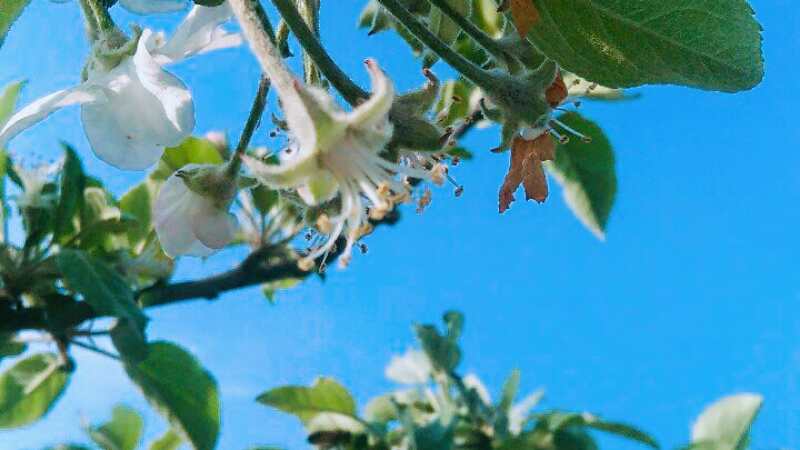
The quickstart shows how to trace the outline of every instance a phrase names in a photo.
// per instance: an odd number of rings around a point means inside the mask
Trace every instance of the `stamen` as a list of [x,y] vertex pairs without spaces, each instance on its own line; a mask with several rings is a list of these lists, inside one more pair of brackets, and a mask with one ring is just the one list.
[[417,203],[417,207],[416,211],[418,214],[422,214],[427,206],[429,206],[432,200],[432,193],[430,189],[426,187],[426,188],[423,194],[420,198]]
[[579,132],[561,121],[555,118],[551,118],[551,124],[554,123],[574,135],[580,138],[583,142],[588,143],[592,142],[592,138]]
[[320,233],[325,234],[330,234],[332,230],[332,225],[330,219],[327,214],[321,214],[318,218],[316,222],[316,226]]
[[552,128],[550,128],[547,130],[549,134],[553,135],[561,144],[565,144],[569,142],[569,137],[565,135],[562,135]]
[[454,192],[456,198],[460,198],[464,191],[464,189],[463,185],[461,185],[457,187]]

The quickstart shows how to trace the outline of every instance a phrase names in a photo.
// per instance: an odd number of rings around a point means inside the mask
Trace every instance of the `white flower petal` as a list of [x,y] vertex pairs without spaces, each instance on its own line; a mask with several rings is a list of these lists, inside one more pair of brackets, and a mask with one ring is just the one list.
[[150,37],[151,31],[144,30],[135,55],[122,63],[108,74],[92,82],[96,84],[106,84],[107,102],[85,105],[82,109],[82,119],[85,131],[94,151],[102,160],[122,169],[141,170],[157,162],[165,147],[177,145],[189,136],[194,126],[194,108],[189,90],[179,79],[164,70],[152,57],[147,48],[146,42]]
[[238,228],[238,224],[235,217],[226,211],[222,211],[213,207],[203,210],[200,209],[193,211],[192,230],[197,239],[205,246],[212,249],[220,249],[224,247],[232,241]]
[[88,84],[83,84],[73,88],[58,91],[36,100],[12,115],[0,131],[0,148],[4,147],[7,142],[22,131],[44,119],[52,113],[61,108],[76,104],[85,104],[93,102],[101,102],[106,99],[102,90]]
[[398,383],[405,384],[424,384],[429,381],[432,371],[432,366],[427,356],[424,352],[417,350],[409,349],[402,356],[394,355],[385,370],[385,376],[389,379]]
[[463,381],[465,386],[469,388],[474,389],[483,402],[487,405],[491,405],[491,396],[488,390],[481,380],[475,374],[471,373],[464,376]]
[[153,214],[156,232],[164,252],[171,257],[189,253],[199,243],[192,231],[191,219],[192,219],[191,211],[202,198],[189,190],[182,179],[173,174],[167,180],[161,187],[154,205]]
[[541,401],[544,396],[544,390],[540,389],[525,397],[525,398],[518,403],[513,405],[509,414],[509,429],[512,434],[516,435],[520,433],[525,422],[531,410]]
[[297,156],[289,161],[283,162],[279,165],[266,164],[258,159],[244,155],[241,160],[261,182],[273,188],[294,188],[305,183],[311,177],[319,173],[321,169],[317,152],[313,151],[307,151],[298,147]]
[[232,12],[227,2],[221,5],[216,7],[208,7],[195,5],[177,29],[171,38],[158,52],[173,62],[187,58],[191,56],[215,50],[237,46],[242,43],[242,36],[237,33],[228,33],[220,26],[232,17]]
[[162,13],[177,11],[185,9],[188,2],[184,0],[119,0],[120,5],[129,11],[139,14]]
[[395,93],[393,84],[390,80],[374,60],[368,59],[365,63],[371,79],[372,89],[372,93],[369,99],[357,107],[348,115],[351,123],[354,127],[372,127],[385,124],[388,120],[388,115],[394,99]]

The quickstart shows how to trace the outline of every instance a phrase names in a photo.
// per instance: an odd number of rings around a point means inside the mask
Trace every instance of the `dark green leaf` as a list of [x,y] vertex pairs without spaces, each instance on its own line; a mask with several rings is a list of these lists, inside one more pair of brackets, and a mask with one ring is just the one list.
[[568,70],[588,79],[610,87],[627,87],[658,83],[680,84],[705,89],[732,92],[753,88],[763,78],[763,63],[761,49],[761,28],[754,18],[752,7],[744,0],[697,0],[690,2],[651,0],[638,0],[634,6],[627,0],[533,0],[541,17],[528,36],[542,52]]
[[179,431],[196,450],[211,450],[215,448],[219,433],[220,419],[220,408],[217,385],[211,374],[203,368],[193,356],[177,345],[166,342],[156,342],[149,345],[147,359],[138,363],[126,363],[125,368],[129,376],[140,388],[149,402],[169,421],[173,428]]
[[266,392],[257,397],[258,402],[297,416],[302,422],[308,422],[317,415],[323,413],[334,413],[352,417],[356,417],[356,407],[355,402],[345,387],[332,379],[323,377],[316,380],[312,387],[296,386],[284,386]]
[[53,354],[37,354],[19,361],[11,368],[0,376],[0,428],[16,428],[30,424],[42,418],[52,407],[64,391],[70,375],[65,371],[61,370],[58,357]]
[[0,336],[0,362],[6,357],[10,357],[17,356],[23,353],[27,348],[27,343],[17,341],[14,335],[4,334]]
[[126,281],[105,263],[81,251],[64,249],[57,256],[58,266],[68,287],[81,294],[97,313],[129,320],[137,326],[140,331],[144,329],[147,319],[134,300],[134,295]]
[[54,232],[57,240],[73,229],[73,218],[83,208],[84,194],[84,190],[86,183],[85,177],[80,159],[72,147],[65,143],[61,143],[65,153],[64,162],[60,178],[60,193],[55,215],[54,220]]
[[140,415],[134,410],[125,406],[120,405],[115,407],[112,413],[112,418],[109,422],[97,427],[91,427],[88,431],[90,438],[99,446],[105,450],[135,450],[141,440],[143,425],[143,421]]
[[220,6],[226,0],[194,0],[194,3],[200,5],[208,7],[213,7]]
[[3,0],[0,4],[0,46],[2,46],[3,42],[13,23],[20,16],[24,9],[30,2],[30,0]]
[[416,325],[415,330],[416,334],[424,350],[434,367],[439,370],[449,373],[459,364],[461,356],[460,348],[451,340],[441,336],[436,328],[430,325]]
[[138,327],[127,319],[118,319],[116,323],[110,332],[110,336],[115,347],[122,358],[127,362],[136,363],[143,361],[147,358],[148,347],[144,335]]
[[457,311],[447,311],[443,316],[443,320],[446,326],[447,334],[447,338],[454,342],[458,340],[462,334],[464,322],[464,315]]
[[250,191],[252,196],[254,205],[259,212],[263,215],[268,214],[273,207],[280,201],[280,197],[277,191],[262,185],[255,188]]
[[604,239],[606,225],[615,200],[617,185],[614,154],[609,142],[599,126],[575,113],[567,113],[558,118],[561,122],[591,138],[591,143],[573,137],[567,144],[560,144],[557,149],[555,161],[547,162],[546,166],[562,186],[566,202],[580,221],[600,239]]

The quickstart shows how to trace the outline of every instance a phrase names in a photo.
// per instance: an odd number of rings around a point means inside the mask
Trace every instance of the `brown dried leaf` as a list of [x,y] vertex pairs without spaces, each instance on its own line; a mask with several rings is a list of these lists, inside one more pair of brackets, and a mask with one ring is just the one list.
[[531,29],[539,19],[539,13],[532,0],[504,0],[498,10],[505,10],[510,9],[512,20],[521,38],[525,38]]
[[542,165],[543,161],[555,159],[555,142],[549,134],[545,133],[533,140],[526,140],[518,136],[514,138],[511,145],[510,166],[500,190],[499,197],[499,212],[503,214],[514,200],[514,193],[522,183],[527,200],[535,200],[541,203],[547,198],[548,194],[547,182]]
[[550,107],[554,108],[560,105],[568,96],[568,88],[565,83],[561,73],[559,72],[550,87],[549,86],[545,92],[546,99]]

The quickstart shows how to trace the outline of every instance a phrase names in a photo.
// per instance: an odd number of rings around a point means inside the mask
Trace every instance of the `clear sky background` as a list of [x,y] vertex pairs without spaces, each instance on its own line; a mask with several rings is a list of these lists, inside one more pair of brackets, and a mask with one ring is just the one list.
[[[753,433],[754,450],[800,447],[800,289],[797,256],[800,245],[800,164],[796,65],[800,32],[800,9],[794,0],[752,0],[765,31],[766,79],[752,92],[730,95],[672,87],[645,87],[638,101],[621,104],[587,103],[583,113],[603,125],[616,149],[619,192],[605,244],[597,241],[568,211],[557,188],[546,205],[517,202],[504,216],[497,215],[497,190],[507,167],[507,158],[487,152],[497,141],[497,130],[476,131],[464,143],[477,157],[453,171],[467,189],[459,200],[446,188],[436,190],[432,206],[420,217],[407,207],[401,225],[368,237],[369,255],[355,257],[351,268],[281,295],[278,304],[271,307],[256,288],[229,293],[216,302],[195,302],[151,311],[150,337],[173,340],[190,349],[217,377],[222,392],[223,422],[220,449],[242,449],[258,443],[305,449],[301,426],[293,419],[254,403],[255,395],[282,384],[309,384],[317,374],[336,377],[353,390],[360,404],[392,387],[382,374],[390,356],[413,344],[412,322],[438,322],[441,312],[455,308],[467,313],[463,370],[479,373],[495,395],[510,369],[522,369],[522,392],[547,388],[545,406],[597,412],[609,418],[630,421],[653,433],[666,449],[686,442],[690,422],[709,400],[740,391],[762,392],[767,402]],[[23,103],[77,82],[87,49],[76,4],[35,0],[0,50],[0,84],[27,77]],[[0,433],[0,450],[33,449],[81,437],[80,424],[105,419],[115,403],[122,401],[146,413],[148,437],[165,429],[115,362],[75,350],[79,366],[66,395],[46,419],[24,430]],[[217,52],[172,68],[192,88],[197,106],[197,133],[223,129],[237,137],[249,108],[259,71],[246,48]],[[322,29],[326,45],[348,73],[364,84],[363,58],[376,57],[403,90],[424,82],[406,46],[390,32],[369,38],[354,26],[364,0],[323,0]],[[29,162],[57,156],[59,138],[78,146],[87,168],[120,193],[144,175],[110,168],[93,156],[80,128],[77,108],[63,110],[13,141],[12,154]],[[218,272],[234,265],[245,253],[232,249],[205,261],[183,260],[176,277],[182,279]],[[157,29],[173,29],[181,15],[148,18],[144,23]],[[123,24],[139,19],[115,8],[115,17]],[[636,448],[630,444],[608,439],[606,447]],[[267,144],[266,129],[261,129],[254,142]]]

